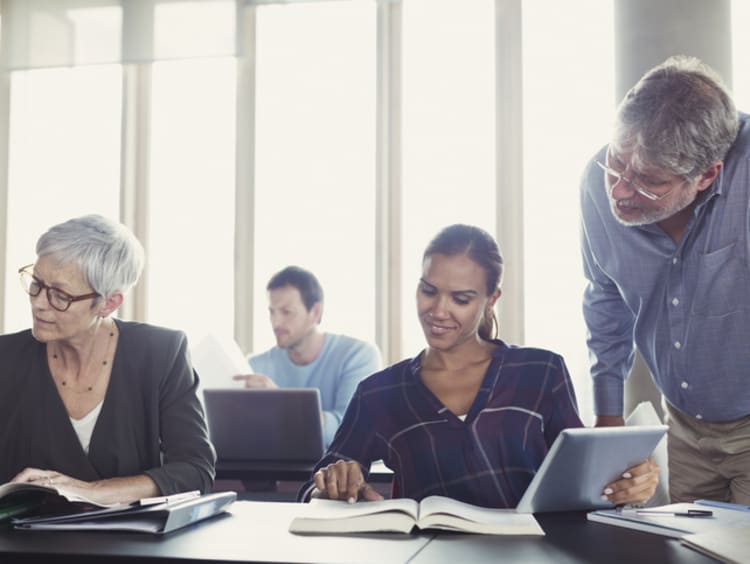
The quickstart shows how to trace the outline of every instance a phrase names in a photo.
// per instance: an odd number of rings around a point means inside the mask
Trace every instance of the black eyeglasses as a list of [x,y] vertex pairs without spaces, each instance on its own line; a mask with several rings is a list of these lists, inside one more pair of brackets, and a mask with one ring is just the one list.
[[47,285],[32,274],[30,270],[33,266],[33,263],[22,267],[18,270],[21,284],[23,290],[33,297],[38,296],[43,289],[46,289],[46,294],[49,305],[58,311],[62,312],[67,311],[72,303],[75,302],[94,298],[100,295],[95,292],[77,296],[71,295],[64,291],[54,287]]

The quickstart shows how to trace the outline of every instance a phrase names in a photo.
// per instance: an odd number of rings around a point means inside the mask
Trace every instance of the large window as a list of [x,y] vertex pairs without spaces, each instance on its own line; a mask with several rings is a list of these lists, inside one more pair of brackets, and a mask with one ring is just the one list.
[[748,70],[750,66],[750,36],[747,32],[746,24],[750,19],[750,3],[745,0],[733,0],[731,5],[732,21],[732,47],[733,77],[732,82],[736,105],[741,111],[750,112],[750,74]]
[[147,207],[149,220],[146,235],[148,258],[144,281],[147,286],[146,303],[149,322],[184,329],[194,343],[207,332],[232,336],[234,315],[234,209],[235,61],[227,58],[154,63],[152,74],[149,197]]
[[16,269],[35,260],[35,241],[50,226],[75,216],[94,212],[116,218],[119,213],[121,95],[121,71],[119,65],[108,65],[16,72],[11,75],[8,198],[8,236],[5,241],[7,257],[4,331],[8,332],[28,328],[31,324],[28,297],[21,292]]
[[[548,2],[544,0],[525,0],[524,5],[524,185],[526,344],[554,350],[564,356],[574,382],[582,418],[587,422],[593,416],[585,333],[581,307],[584,284],[579,247],[579,182],[584,166],[597,149],[608,141],[614,111],[613,38],[612,5],[598,0],[580,0],[572,10],[570,4]],[[585,20],[597,24],[581,25],[581,14],[586,14]]]
[[473,223],[494,234],[495,228],[495,114],[494,0],[480,0],[461,3],[461,9],[456,9],[456,2],[449,0],[411,0],[404,3],[403,18],[403,152],[401,268],[402,301],[401,306],[402,356],[413,356],[426,345],[415,311],[416,288],[421,272],[421,258],[425,247],[439,229],[453,223]]
[[[524,300],[524,344],[557,350],[565,357],[574,380],[584,421],[592,414],[581,297],[584,285],[579,253],[578,181],[588,158],[609,139],[614,103],[613,2],[523,0],[521,45],[498,32],[512,0],[351,0],[343,1],[145,0],[117,3],[70,0],[38,3],[4,0],[3,39],[10,68],[9,136],[4,332],[29,327],[28,301],[18,287],[16,268],[34,260],[34,242],[45,228],[72,216],[95,212],[131,221],[148,250],[145,277],[133,301],[138,319],[186,330],[194,343],[205,333],[240,334],[247,352],[263,350],[274,342],[268,320],[265,284],[276,271],[292,263],[311,269],[319,278],[327,295],[323,328],[374,341],[377,334],[389,343],[388,363],[416,353],[425,345],[413,303],[424,247],[440,228],[455,222],[474,223],[495,234],[522,218],[523,264],[507,263],[507,270],[524,273],[524,289],[502,300]],[[496,178],[521,163],[498,169],[498,145],[505,146],[505,117],[506,60],[521,52],[522,90],[523,183],[513,187]],[[740,24],[750,19],[750,3],[733,1],[734,90],[739,109],[750,110],[749,41]],[[523,192],[523,218],[512,217],[498,196]],[[11,6],[43,11],[41,17],[21,18],[19,33],[8,33],[7,22],[22,13]],[[393,304],[378,303],[379,295],[394,296]],[[512,247],[518,240],[500,240],[501,247]],[[388,292],[375,285],[387,279]]]
[[374,341],[375,299],[374,251],[375,247],[375,38],[376,26],[374,4],[367,2],[321,2],[259,7],[257,13],[255,180],[255,247],[254,350],[259,351],[275,343],[268,321],[266,283],[273,274],[291,263],[311,270],[319,279],[326,295],[323,324],[328,331],[341,332]]

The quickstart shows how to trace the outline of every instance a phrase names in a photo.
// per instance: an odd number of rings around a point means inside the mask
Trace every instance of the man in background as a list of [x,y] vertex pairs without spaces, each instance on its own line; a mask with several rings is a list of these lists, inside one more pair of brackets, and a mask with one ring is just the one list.
[[750,505],[750,129],[749,116],[737,112],[731,98],[718,76],[698,59],[677,56],[652,69],[631,89],[617,110],[613,139],[588,164],[581,187],[583,263],[588,284],[584,297],[584,314],[588,329],[597,425],[623,425],[623,382],[632,367],[635,347],[641,353],[664,400],[668,423],[669,484],[672,501],[690,501],[700,497]]
[[247,388],[302,387],[319,388],[321,397],[324,443],[326,447],[331,442],[350,399],[360,381],[381,368],[380,353],[374,345],[348,336],[323,332],[320,327],[323,310],[323,291],[317,279],[311,272],[295,266],[289,266],[274,275],[267,285],[271,326],[275,334],[277,345],[263,353],[250,356],[248,360],[254,373],[235,376],[235,380],[244,380]]

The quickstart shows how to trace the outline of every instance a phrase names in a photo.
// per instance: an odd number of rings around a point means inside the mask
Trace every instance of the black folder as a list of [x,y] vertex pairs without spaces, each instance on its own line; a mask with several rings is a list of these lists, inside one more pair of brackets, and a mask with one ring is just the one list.
[[181,501],[160,503],[151,505],[137,505],[119,506],[61,515],[21,518],[12,520],[15,529],[49,530],[96,530],[145,532],[159,535],[171,532],[197,522],[214,516],[222,512],[236,500],[237,492],[219,492]]

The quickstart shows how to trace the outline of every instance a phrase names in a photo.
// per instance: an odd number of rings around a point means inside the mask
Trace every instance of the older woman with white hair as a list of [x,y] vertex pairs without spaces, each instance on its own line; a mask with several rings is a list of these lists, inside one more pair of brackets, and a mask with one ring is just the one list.
[[100,503],[129,502],[144,497],[197,489],[203,492],[210,490],[214,476],[215,453],[209,441],[203,411],[195,390],[199,382],[190,364],[186,336],[180,332],[111,317],[123,301],[123,294],[137,282],[144,263],[142,245],[126,227],[101,216],[87,215],[53,226],[37,241],[37,262],[19,269],[22,286],[31,298],[32,329],[0,337],[0,482],[20,481],[63,486]]

